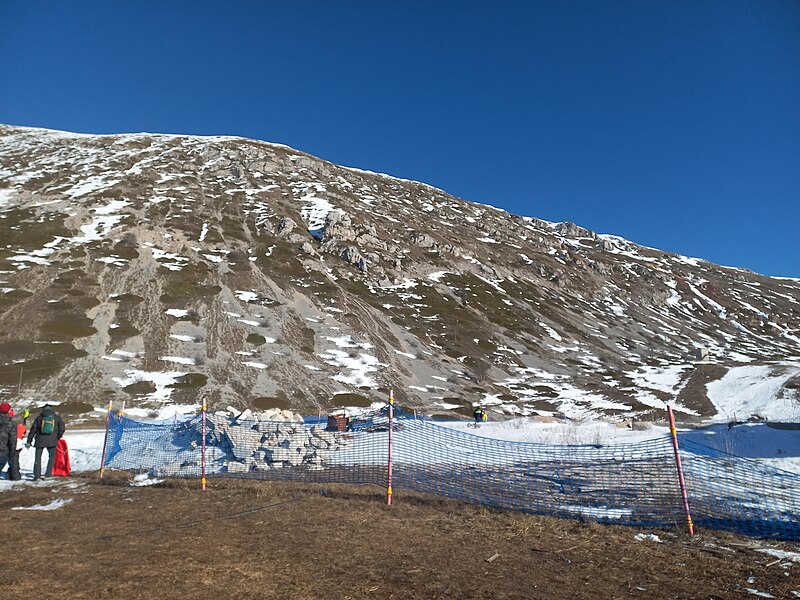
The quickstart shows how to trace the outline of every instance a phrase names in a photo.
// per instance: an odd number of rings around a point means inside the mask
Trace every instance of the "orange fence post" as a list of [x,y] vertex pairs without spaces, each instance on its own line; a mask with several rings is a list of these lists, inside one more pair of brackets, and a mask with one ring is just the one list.
[[109,428],[112,409],[112,400],[109,400],[108,407],[107,417],[105,429],[104,442],[101,461],[100,478],[102,479],[104,474],[104,470],[106,454],[107,450],[108,434]]
[[667,406],[668,416],[677,470],[679,482],[689,535],[693,537],[694,531],[694,527],[692,522],[683,472],[681,462],[674,416],[671,406]]
[[387,505],[391,508],[393,491],[392,488],[392,473],[393,463],[392,459],[393,445],[393,411],[394,401],[393,390],[390,390],[389,399],[389,427],[388,450],[387,495]]

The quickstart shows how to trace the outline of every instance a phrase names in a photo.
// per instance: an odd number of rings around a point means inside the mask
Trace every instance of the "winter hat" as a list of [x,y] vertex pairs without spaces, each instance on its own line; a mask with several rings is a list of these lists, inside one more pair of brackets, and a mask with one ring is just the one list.
[[10,403],[5,402],[1,404],[0,405],[0,413],[6,414],[10,412],[11,408],[11,407]]

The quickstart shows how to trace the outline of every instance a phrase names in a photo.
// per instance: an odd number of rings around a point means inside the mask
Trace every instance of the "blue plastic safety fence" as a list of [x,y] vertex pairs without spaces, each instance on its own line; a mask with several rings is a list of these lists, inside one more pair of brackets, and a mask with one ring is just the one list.
[[700,528],[721,529],[743,534],[784,539],[800,539],[800,475],[772,467],[760,460],[740,457],[688,440],[684,440],[679,443],[693,521]]
[[[511,442],[482,437],[413,417],[397,409],[393,427],[393,488],[420,491],[492,507],[560,517],[643,526],[683,526],[685,520],[670,437],[631,444],[609,445],[557,445]],[[344,431],[331,431],[311,418],[299,422],[239,420],[225,413],[209,413],[206,417],[205,471],[209,479],[224,477],[328,483],[387,484],[389,425],[387,408],[351,420]],[[786,539],[800,539],[800,485],[797,475],[767,468],[758,461],[731,456],[690,442],[680,442],[692,516],[697,526]],[[159,476],[200,477],[202,456],[202,422],[199,416],[180,422],[139,422],[114,415],[109,428],[106,468],[152,472]]]

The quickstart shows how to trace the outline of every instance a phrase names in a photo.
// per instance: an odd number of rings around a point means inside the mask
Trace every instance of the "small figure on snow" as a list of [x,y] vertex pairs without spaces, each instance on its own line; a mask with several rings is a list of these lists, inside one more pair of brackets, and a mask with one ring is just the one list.
[[[65,428],[63,420],[50,405],[45,405],[35,420],[29,432],[26,447],[35,446],[34,480],[52,476],[53,468],[56,458],[58,442],[64,436]],[[48,461],[44,477],[41,473],[41,463],[42,453],[46,447],[48,451]]]
[[482,422],[486,422],[488,420],[488,416],[484,407],[476,407],[473,413],[474,418],[476,425]]

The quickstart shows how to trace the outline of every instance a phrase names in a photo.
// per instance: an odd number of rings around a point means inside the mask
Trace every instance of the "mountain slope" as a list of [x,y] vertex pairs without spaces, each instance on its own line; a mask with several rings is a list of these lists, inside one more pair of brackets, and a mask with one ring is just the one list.
[[[338,166],[283,146],[239,138],[140,134],[97,136],[0,125],[0,385],[15,391],[21,381],[25,399],[67,399],[65,410],[80,414],[115,398],[148,413],[170,403],[196,407],[201,391],[216,405],[280,406],[310,412],[336,405],[363,405],[382,398],[392,387],[401,402],[427,412],[465,411],[480,400],[507,414],[540,414],[644,416],[661,410],[668,399],[687,416],[712,416],[724,411],[709,399],[706,387],[742,363],[763,364],[777,384],[773,392],[790,416],[800,414],[796,393],[800,354],[800,284],[642,247],[615,236],[600,235],[570,223],[549,223],[458,199],[428,185]],[[699,363],[688,354],[704,350],[710,355]]]

